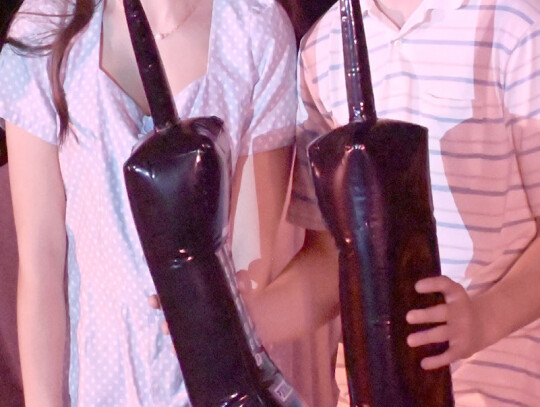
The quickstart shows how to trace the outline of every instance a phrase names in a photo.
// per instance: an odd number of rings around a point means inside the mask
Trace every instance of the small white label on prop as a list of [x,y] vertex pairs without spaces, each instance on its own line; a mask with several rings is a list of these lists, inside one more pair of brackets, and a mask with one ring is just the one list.
[[270,388],[271,392],[281,401],[285,402],[289,397],[292,394],[293,390],[291,386],[286,382],[282,379],[281,381],[274,385]]

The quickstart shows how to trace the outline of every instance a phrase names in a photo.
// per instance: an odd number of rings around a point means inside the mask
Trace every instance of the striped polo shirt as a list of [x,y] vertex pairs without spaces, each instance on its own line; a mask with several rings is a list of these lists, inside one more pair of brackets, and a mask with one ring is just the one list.
[[[425,0],[400,29],[383,15],[372,0],[361,0],[378,117],[412,122],[428,127],[430,173],[442,272],[465,286],[472,295],[488,288],[504,275],[537,234],[534,218],[540,217],[540,3],[536,0]],[[345,86],[339,8],[335,4],[302,41],[299,64],[300,105],[298,114],[297,155],[289,219],[307,228],[320,230],[325,227],[319,212],[307,164],[306,147],[314,138],[348,122],[348,107]],[[457,406],[540,406],[540,320],[468,359],[452,367]]]

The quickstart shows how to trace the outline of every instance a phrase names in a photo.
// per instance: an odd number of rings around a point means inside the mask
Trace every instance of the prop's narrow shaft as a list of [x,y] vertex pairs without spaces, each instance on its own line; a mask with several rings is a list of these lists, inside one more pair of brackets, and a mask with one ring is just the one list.
[[373,91],[370,70],[367,46],[362,18],[360,5],[358,0],[340,0],[345,71],[346,77],[346,87],[349,104],[349,113],[351,122],[361,121],[370,122],[374,122],[377,118],[375,108]]
[[177,114],[174,102],[170,88],[152,32],[141,4],[139,0],[124,0],[124,7],[129,30],[134,49],[144,51],[136,53],[136,57],[139,68],[141,72],[141,77],[153,120],[156,130],[166,128],[177,120]]

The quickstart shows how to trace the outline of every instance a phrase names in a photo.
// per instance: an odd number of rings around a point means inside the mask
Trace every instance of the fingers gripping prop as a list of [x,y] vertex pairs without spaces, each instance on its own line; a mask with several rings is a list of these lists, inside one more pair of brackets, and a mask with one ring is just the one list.
[[352,406],[391,407],[453,407],[449,368],[427,371],[421,369],[420,360],[426,356],[443,352],[448,344],[433,345],[412,349],[405,342],[409,333],[420,328],[407,325],[405,317],[408,310],[431,306],[444,300],[441,295],[418,295],[413,286],[419,279],[440,274],[440,268],[431,199],[427,149],[427,130],[415,124],[377,119],[374,102],[365,37],[359,0],[340,0],[347,90],[351,123],[313,141],[308,152],[318,200],[324,217],[337,243],[340,253],[340,294],[346,366]]
[[282,376],[258,341],[237,290],[231,258],[226,244],[229,207],[229,189],[230,169],[228,150],[220,144],[222,121],[214,116],[181,121],[178,117],[154,40],[139,1],[124,0],[124,5],[138,64],[156,128],[134,150],[124,167],[126,185],[135,222],[145,256],[161,302],[185,380],[191,402],[195,407],[240,406],[302,406],[294,391]]

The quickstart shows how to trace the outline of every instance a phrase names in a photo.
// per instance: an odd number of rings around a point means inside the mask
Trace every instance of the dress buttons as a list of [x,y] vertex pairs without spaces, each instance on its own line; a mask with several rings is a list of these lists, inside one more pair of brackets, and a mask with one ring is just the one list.
[[402,44],[402,40],[401,39],[397,39],[392,41],[392,45],[397,47],[401,45]]

